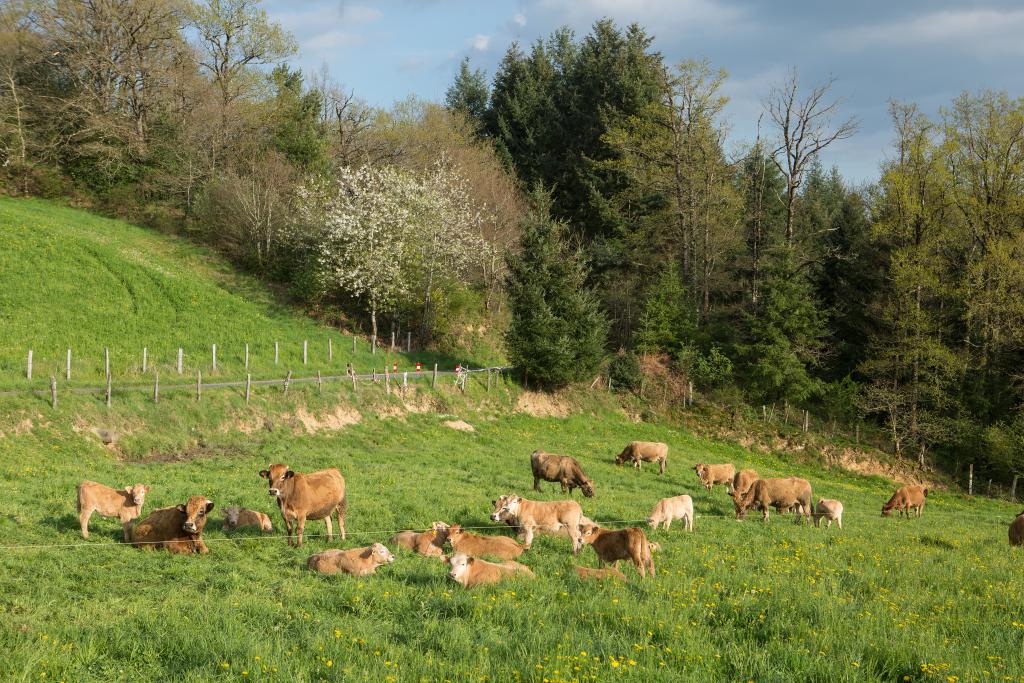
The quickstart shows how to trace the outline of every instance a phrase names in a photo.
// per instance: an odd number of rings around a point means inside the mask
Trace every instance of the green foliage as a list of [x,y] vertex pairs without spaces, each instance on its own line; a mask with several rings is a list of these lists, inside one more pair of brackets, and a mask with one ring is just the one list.
[[490,93],[485,74],[482,70],[470,70],[469,58],[465,57],[460,63],[459,71],[451,86],[446,90],[445,104],[448,109],[463,114],[473,122],[477,131],[482,133],[485,122]]
[[274,129],[271,137],[274,147],[291,162],[304,171],[324,171],[327,163],[326,142],[319,130],[319,119],[324,97],[318,90],[303,91],[303,79],[301,71],[291,69],[284,63],[274,69],[271,76],[276,91],[274,103]]
[[609,363],[608,372],[613,387],[619,390],[638,391],[641,385],[643,376],[639,358],[633,353],[625,351],[620,351],[613,356]]
[[636,334],[636,347],[643,353],[672,352],[682,344],[692,339],[696,325],[693,313],[692,303],[681,281],[675,263],[669,262],[662,269],[650,287],[639,322],[639,328]]
[[706,354],[697,353],[693,355],[693,377],[702,388],[712,389],[731,383],[733,366],[731,360],[721,352],[718,346],[713,345]]
[[510,361],[524,373],[528,380],[549,388],[556,388],[593,375],[603,355],[608,325],[597,299],[585,284],[587,272],[580,251],[569,244],[564,224],[546,216],[546,205],[542,203],[524,226],[518,253],[508,258],[509,274],[506,285],[511,316],[510,326],[505,339]]

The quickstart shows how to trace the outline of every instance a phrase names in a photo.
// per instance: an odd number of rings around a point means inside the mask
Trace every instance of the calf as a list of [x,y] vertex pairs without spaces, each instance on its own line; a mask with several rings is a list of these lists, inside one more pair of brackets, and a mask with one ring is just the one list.
[[827,521],[826,527],[830,528],[832,521],[836,521],[840,529],[842,529],[843,504],[839,500],[834,500],[821,498],[817,502],[814,513],[815,526],[819,528],[822,518]]
[[141,515],[146,493],[150,492],[150,487],[140,484],[122,489],[116,489],[91,481],[85,480],[80,483],[77,489],[77,501],[76,505],[80,523],[81,534],[84,539],[89,538],[88,525],[91,515],[96,512],[105,517],[118,517],[122,525],[124,541],[129,541],[131,522]]
[[917,518],[922,515],[926,497],[928,496],[929,490],[925,487],[918,485],[909,485],[898,489],[882,508],[882,516],[889,517],[893,509],[897,510],[900,515],[905,514],[908,519],[912,508],[915,509]]
[[1020,546],[1024,545],[1024,511],[1022,511],[1009,526],[1008,530],[1009,544],[1012,546]]
[[809,482],[798,477],[771,478],[755,480],[745,495],[732,494],[736,511],[736,519],[743,519],[750,508],[758,509],[763,512],[763,521],[767,522],[769,518],[769,507],[775,507],[778,512],[795,508],[798,516],[795,522],[800,523],[806,515],[809,519],[812,515],[812,494]]
[[627,577],[616,567],[607,567],[598,569],[579,566],[575,566],[575,570],[579,579],[602,580],[610,579],[628,582]]
[[730,464],[698,464],[693,467],[701,482],[709,492],[715,484],[725,484],[727,492],[729,487],[733,482],[736,472],[734,465]]
[[510,538],[502,536],[485,536],[475,534],[465,531],[460,525],[456,524],[450,527],[447,539],[453,550],[454,554],[464,554],[473,557],[493,556],[505,560],[510,560],[520,556],[524,551],[523,547]]
[[331,549],[310,556],[307,561],[307,569],[325,574],[333,574],[344,573],[356,576],[366,576],[375,574],[376,568],[394,561],[394,556],[383,544],[375,543],[370,546],[345,550]]
[[203,496],[191,496],[187,503],[172,507],[159,509],[152,512],[132,528],[132,543],[137,547],[145,550],[164,549],[178,554],[206,553],[210,551],[202,539],[202,533],[214,504]]
[[539,492],[540,488],[539,483],[542,480],[560,483],[562,492],[568,491],[571,496],[574,488],[580,488],[585,497],[593,497],[595,492],[592,483],[583,472],[578,462],[574,458],[567,456],[561,456],[537,450],[531,454],[531,466],[534,479],[534,489]]
[[406,548],[423,556],[444,558],[443,548],[448,538],[449,525],[443,522],[434,522],[429,530],[424,532],[408,531],[402,531],[388,539],[390,544]]
[[635,468],[640,469],[642,461],[659,463],[659,474],[664,474],[667,465],[668,445],[663,443],[657,442],[633,441],[627,445],[623,451],[615,458],[616,465],[622,465],[628,460],[632,462]]
[[743,495],[748,491],[750,487],[759,477],[756,471],[748,469],[744,469],[737,472],[733,478],[731,486],[731,492],[727,487],[727,492],[730,496],[736,493]]
[[494,584],[502,580],[516,576],[523,576],[529,578],[535,578],[534,573],[526,566],[513,561],[498,563],[493,563],[463,554],[457,554],[449,559],[444,560],[450,565],[449,577],[466,588],[472,588],[478,585]]
[[272,532],[272,525],[269,516],[264,513],[248,509],[236,507],[229,507],[224,509],[225,518],[222,528],[223,532],[233,531],[241,527],[255,526],[264,532]]
[[578,554],[582,544],[580,527],[583,516],[581,507],[576,501],[568,500],[545,502],[531,501],[516,495],[510,494],[493,501],[494,510],[490,517],[494,522],[504,521],[520,528],[523,536],[524,550],[531,547],[535,531],[544,529],[552,534],[564,529],[569,533],[574,554]]
[[648,519],[648,523],[652,529],[657,529],[661,524],[667,530],[670,526],[672,520],[677,519],[683,519],[686,531],[692,531],[694,515],[692,498],[687,494],[674,497],[662,499],[655,505]]
[[304,527],[307,519],[323,519],[326,524],[328,541],[333,540],[333,527],[330,515],[336,514],[342,541],[346,538],[345,517],[347,509],[347,501],[344,478],[337,469],[332,468],[308,474],[294,472],[285,464],[271,464],[267,470],[261,470],[259,474],[269,482],[269,494],[277,499],[287,531],[288,543],[292,544],[293,526],[296,532],[296,548],[302,545]]
[[583,542],[593,547],[598,557],[600,566],[611,562],[616,569],[619,560],[631,560],[636,567],[641,577],[645,577],[648,570],[653,578],[655,571],[650,547],[643,530],[639,528],[630,528],[618,530],[602,529],[595,525],[587,528],[583,535]]

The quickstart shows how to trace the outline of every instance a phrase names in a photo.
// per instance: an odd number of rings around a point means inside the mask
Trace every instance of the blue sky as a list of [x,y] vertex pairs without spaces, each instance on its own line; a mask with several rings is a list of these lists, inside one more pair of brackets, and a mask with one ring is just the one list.
[[703,57],[730,73],[725,92],[732,98],[727,109],[732,145],[753,139],[763,96],[796,65],[805,84],[836,76],[835,94],[844,98],[844,112],[859,118],[862,130],[852,139],[836,144],[824,160],[837,166],[853,182],[874,179],[893,137],[886,110],[889,98],[916,102],[931,115],[964,90],[1004,89],[1014,96],[1024,96],[1024,4],[1007,0],[978,2],[931,0],[858,0],[854,2],[715,0],[265,0],[266,11],[296,37],[301,51],[291,62],[311,72],[326,64],[333,77],[373,106],[387,106],[410,95],[441,101],[461,59],[466,56],[490,77],[511,41],[528,44],[565,24],[583,36],[596,19],[608,16],[623,25],[637,21],[655,37],[655,47],[671,62]]

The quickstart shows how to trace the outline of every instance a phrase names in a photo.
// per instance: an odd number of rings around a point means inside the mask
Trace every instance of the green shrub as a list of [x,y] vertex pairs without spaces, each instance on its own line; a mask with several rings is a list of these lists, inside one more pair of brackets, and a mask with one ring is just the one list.
[[621,351],[611,359],[608,372],[613,384],[613,388],[621,390],[637,391],[640,387],[642,379],[642,371],[638,357],[630,352]]

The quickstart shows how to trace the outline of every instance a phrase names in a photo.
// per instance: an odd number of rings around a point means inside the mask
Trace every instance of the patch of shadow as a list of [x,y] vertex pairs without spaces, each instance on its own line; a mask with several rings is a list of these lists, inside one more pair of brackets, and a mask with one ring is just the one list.
[[926,535],[920,537],[919,542],[923,545],[949,550],[953,550],[958,546],[955,543],[939,537]]

